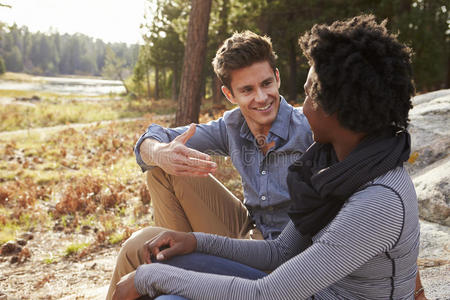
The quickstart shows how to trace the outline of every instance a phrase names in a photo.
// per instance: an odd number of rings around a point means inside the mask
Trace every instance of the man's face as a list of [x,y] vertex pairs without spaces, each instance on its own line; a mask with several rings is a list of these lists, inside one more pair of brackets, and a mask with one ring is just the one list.
[[275,74],[267,61],[253,63],[251,66],[235,70],[231,72],[231,89],[233,93],[226,87],[222,87],[222,90],[229,101],[238,105],[251,130],[255,134],[255,130],[259,133],[267,134],[272,124],[275,120],[280,106],[280,96],[278,90],[280,86],[280,79],[278,69]]

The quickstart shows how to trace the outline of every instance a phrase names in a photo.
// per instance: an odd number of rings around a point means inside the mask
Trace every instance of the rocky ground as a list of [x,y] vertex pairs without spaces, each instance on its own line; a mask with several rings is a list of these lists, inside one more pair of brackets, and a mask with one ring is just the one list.
[[[411,128],[413,152],[408,169],[417,188],[421,219],[421,245],[419,259],[422,279],[428,299],[450,299],[450,226],[449,173],[450,161],[448,156],[450,144],[450,128],[448,124],[450,108],[450,89],[418,96],[414,100],[415,107],[411,114]],[[36,230],[30,234],[25,234],[19,237],[22,247],[21,255],[0,256],[0,300],[7,299],[104,299],[108,283],[120,245],[102,245],[89,251],[75,256],[67,256],[63,253],[54,257],[49,255],[56,248],[73,243],[74,233],[59,231],[42,231]],[[85,232],[76,233],[78,242],[90,242],[96,239],[96,233],[89,230]],[[12,265],[11,259],[20,260]]]

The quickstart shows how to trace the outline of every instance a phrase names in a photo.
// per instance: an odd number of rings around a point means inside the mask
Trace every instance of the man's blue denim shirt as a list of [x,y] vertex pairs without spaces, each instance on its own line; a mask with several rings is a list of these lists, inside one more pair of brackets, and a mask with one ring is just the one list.
[[[287,211],[290,205],[290,200],[286,180],[289,166],[302,155],[313,142],[311,130],[306,118],[303,113],[301,108],[293,108],[282,96],[278,115],[270,130],[266,142],[270,143],[274,141],[275,145],[264,155],[257,145],[257,141],[250,130],[239,108],[225,112],[222,118],[203,124],[197,125],[195,135],[187,142],[187,146],[202,152],[219,155],[229,156],[233,164],[241,175],[244,193],[244,203],[248,209],[256,225],[263,234],[264,238],[276,238],[289,221]],[[165,128],[153,123],[139,139],[134,150],[137,162],[144,172],[152,167],[145,164],[140,156],[139,148],[144,139],[151,138],[166,143],[170,142],[177,136],[186,131],[188,126],[173,128]]]

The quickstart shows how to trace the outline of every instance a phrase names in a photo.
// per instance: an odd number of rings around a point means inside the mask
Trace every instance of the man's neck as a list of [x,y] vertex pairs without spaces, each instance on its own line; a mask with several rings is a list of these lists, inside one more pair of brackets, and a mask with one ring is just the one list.
[[251,124],[247,123],[249,127],[249,128],[253,135],[255,139],[255,142],[258,147],[263,153],[265,156],[269,150],[276,144],[273,140],[271,143],[267,143],[267,137],[271,128],[272,124],[269,125],[271,126],[255,126],[255,124]]

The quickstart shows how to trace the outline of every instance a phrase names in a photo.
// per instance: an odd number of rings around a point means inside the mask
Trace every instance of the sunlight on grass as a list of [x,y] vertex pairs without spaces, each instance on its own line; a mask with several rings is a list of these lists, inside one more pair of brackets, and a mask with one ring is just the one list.
[[64,251],[64,255],[66,256],[70,256],[78,253],[84,249],[90,246],[91,243],[73,243],[69,245],[68,245]]
[[114,233],[110,235],[108,239],[109,243],[113,245],[116,244],[121,243],[124,238],[125,237],[123,233]]
[[33,81],[36,82],[36,76],[31,75],[23,73],[7,72],[3,73],[5,74],[0,75],[0,79],[2,80],[6,80],[22,82],[29,82]]
[[16,236],[16,232],[19,230],[19,226],[10,224],[9,224],[2,226],[2,228],[0,230],[0,246],[7,242],[11,240],[14,240]]

